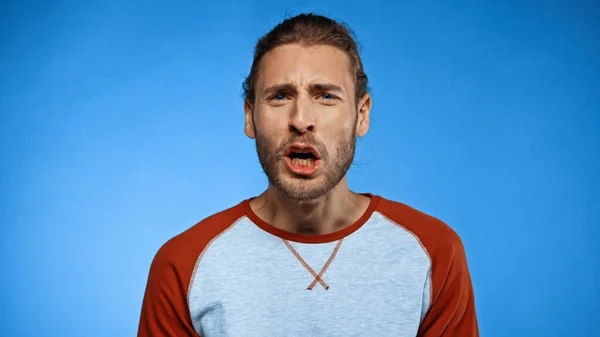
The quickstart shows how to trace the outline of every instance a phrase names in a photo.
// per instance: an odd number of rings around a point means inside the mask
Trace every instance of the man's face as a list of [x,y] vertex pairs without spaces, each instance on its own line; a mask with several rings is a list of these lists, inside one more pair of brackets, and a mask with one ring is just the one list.
[[245,104],[246,122],[245,131],[248,136],[255,139],[260,162],[271,184],[287,197],[298,201],[315,199],[325,194],[334,187],[345,177],[354,157],[356,137],[364,135],[368,131],[370,103],[370,97],[366,94],[357,105],[354,92],[355,87],[348,57],[342,51],[330,46],[305,46],[291,44],[275,48],[263,57],[255,86],[255,105]]

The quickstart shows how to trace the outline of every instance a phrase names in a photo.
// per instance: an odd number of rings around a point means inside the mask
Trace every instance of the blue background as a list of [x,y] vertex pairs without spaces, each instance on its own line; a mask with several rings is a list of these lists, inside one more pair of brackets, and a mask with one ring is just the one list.
[[261,192],[267,185],[251,142],[243,133],[241,83],[250,68],[253,45],[257,38],[287,15],[313,10],[349,23],[357,33],[373,92],[372,128],[359,142],[356,162],[349,173],[351,188],[399,200],[448,222],[463,238],[471,270],[482,336],[600,336],[600,277],[599,272],[600,180],[600,6],[599,2],[533,1],[440,2],[402,1],[395,4],[372,0],[367,2],[195,1],[95,1],[2,2],[0,13],[0,205],[2,263],[0,278],[0,332],[5,336],[135,336],[150,260],[165,241],[209,215]]

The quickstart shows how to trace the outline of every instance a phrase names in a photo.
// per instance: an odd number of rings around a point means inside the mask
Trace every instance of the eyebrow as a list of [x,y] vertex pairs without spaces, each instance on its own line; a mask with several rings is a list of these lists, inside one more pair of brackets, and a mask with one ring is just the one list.
[[312,84],[310,87],[311,91],[336,91],[341,93],[345,93],[342,87],[329,83],[315,83],[317,84]]
[[[336,91],[341,93],[345,93],[344,89],[340,86],[334,84],[328,83],[316,83],[309,86],[309,90],[312,92],[319,91],[317,92],[324,91]],[[269,87],[265,89],[266,94],[267,93],[285,92],[292,93],[297,93],[297,88],[291,83],[280,83],[282,84],[277,84]]]
[[284,83],[280,84],[277,84],[269,87],[265,89],[265,93],[269,93],[284,92],[291,92],[295,93],[297,91],[294,85],[290,83]]

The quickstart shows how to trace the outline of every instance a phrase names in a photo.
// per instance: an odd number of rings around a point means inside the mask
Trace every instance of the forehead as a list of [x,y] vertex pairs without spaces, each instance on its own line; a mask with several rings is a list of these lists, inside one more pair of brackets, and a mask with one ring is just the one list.
[[256,89],[260,90],[275,84],[290,83],[300,86],[311,83],[331,83],[342,87],[347,91],[351,91],[353,84],[349,58],[344,52],[334,47],[324,45],[308,46],[304,46],[297,44],[290,44],[281,46],[275,48],[266,54],[261,61],[260,68],[256,83]]

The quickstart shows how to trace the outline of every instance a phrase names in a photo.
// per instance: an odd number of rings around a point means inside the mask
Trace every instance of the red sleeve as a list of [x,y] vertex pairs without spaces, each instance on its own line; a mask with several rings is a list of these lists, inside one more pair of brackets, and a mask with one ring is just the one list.
[[148,337],[179,336],[184,337],[189,336],[199,337],[193,328],[188,308],[186,290],[188,285],[184,283],[191,278],[187,275],[183,275],[176,261],[169,261],[168,246],[164,246],[156,255],[151,265],[146,289],[143,300],[138,333],[138,337]]
[[428,310],[419,328],[417,337],[478,337],[479,333],[474,300],[474,293],[463,244],[458,234],[450,227],[440,220],[423,213],[404,204],[387,200],[383,200],[380,204],[380,210],[393,221],[413,234],[417,238],[430,259],[431,265],[430,276],[431,286]]
[[417,337],[455,337],[479,337],[474,298],[474,293],[463,246],[457,235],[449,247],[438,251],[432,257],[432,286],[430,307],[419,329]]
[[204,249],[210,242],[233,224],[243,213],[243,208],[239,205],[208,217],[164,244],[153,259],[150,269],[143,301],[138,331],[138,337],[164,337],[168,336],[187,337],[199,337],[193,326],[188,303],[188,291],[196,265]]

